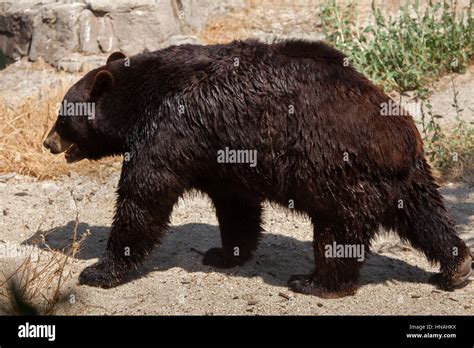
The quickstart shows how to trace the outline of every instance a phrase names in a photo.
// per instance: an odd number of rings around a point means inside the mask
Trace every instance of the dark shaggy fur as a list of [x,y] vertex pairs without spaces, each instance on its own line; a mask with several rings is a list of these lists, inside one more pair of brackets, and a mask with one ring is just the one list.
[[[471,257],[465,243],[457,236],[423,155],[422,142],[411,116],[380,116],[381,104],[390,99],[362,75],[344,64],[344,54],[320,42],[288,41],[267,45],[253,40],[213,46],[183,45],[131,57],[129,68],[120,54],[112,56],[107,65],[90,72],[69,90],[65,98],[70,101],[95,101],[97,108],[95,120],[59,116],[56,129],[61,137],[74,144],[83,157],[95,159],[108,155],[130,153],[130,161],[124,161],[118,189],[115,217],[103,260],[81,272],[80,283],[111,288],[119,283],[126,272],[138,266],[164,236],[174,204],[186,190],[196,189],[206,193],[213,201],[221,230],[222,248],[213,248],[204,255],[203,263],[217,267],[229,267],[245,263],[256,250],[261,233],[262,202],[266,200],[287,206],[294,199],[295,210],[308,215],[314,226],[315,269],[308,275],[293,276],[288,284],[293,291],[327,297],[342,296],[355,293],[361,263],[354,258],[325,258],[325,246],[334,243],[364,245],[367,252],[374,236],[380,227],[395,231],[434,262],[441,264],[441,273],[434,279],[441,288],[448,289],[464,284],[469,276]],[[259,163],[254,167],[244,164],[223,164],[217,162],[217,151],[225,148],[257,150]],[[128,246],[131,255],[124,255]]]

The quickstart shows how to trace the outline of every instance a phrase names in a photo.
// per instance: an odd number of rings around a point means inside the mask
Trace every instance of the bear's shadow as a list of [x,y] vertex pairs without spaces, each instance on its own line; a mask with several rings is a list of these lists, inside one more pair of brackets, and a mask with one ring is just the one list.
[[[136,271],[126,277],[126,282],[143,277],[152,272],[161,272],[175,267],[179,267],[190,273],[197,272],[202,272],[206,273],[217,272],[236,277],[252,277],[259,276],[268,284],[285,287],[290,275],[310,273],[314,267],[311,242],[299,240],[279,234],[264,232],[255,257],[243,266],[226,269],[219,269],[202,265],[201,261],[203,253],[210,248],[220,246],[220,236],[218,227],[206,224],[192,223],[173,227],[167,232],[162,244],[148,257],[146,262]],[[428,281],[429,276],[433,274],[418,267],[388,256],[371,253],[361,271],[360,285],[395,281],[416,283]],[[110,230],[109,226],[90,226],[85,223],[79,223],[77,227],[77,240],[88,230],[91,234],[86,237],[82,243],[80,251],[74,256],[78,259],[87,260],[100,258],[105,248]],[[47,248],[41,241],[44,234],[48,246],[54,250],[65,251],[72,241],[75,225],[75,221],[71,221],[64,226],[45,231],[40,231],[22,243],[25,244],[34,244],[41,248]]]

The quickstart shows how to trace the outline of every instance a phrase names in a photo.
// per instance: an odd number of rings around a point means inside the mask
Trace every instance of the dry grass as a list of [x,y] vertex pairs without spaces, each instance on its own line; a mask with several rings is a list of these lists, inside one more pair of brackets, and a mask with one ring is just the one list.
[[72,278],[72,269],[71,264],[80,250],[86,238],[91,234],[88,229],[78,237],[79,216],[76,198],[71,190],[70,193],[76,207],[75,225],[71,236],[69,245],[60,250],[53,250],[46,241],[47,235],[40,233],[41,223],[36,233],[41,236],[41,240],[34,242],[33,245],[28,245],[28,254],[17,268],[8,275],[2,270],[3,280],[0,284],[0,312],[16,315],[52,315],[59,306],[67,301],[74,303],[75,298],[67,297],[63,290],[67,280]]
[[83,233],[79,239],[77,239],[77,229],[80,222],[77,213],[72,238],[71,244],[67,247],[60,251],[51,249],[42,235],[42,250],[36,246],[29,248],[28,254],[20,265],[9,276],[2,271],[3,280],[0,284],[0,311],[7,314],[20,315],[48,315],[53,314],[59,305],[72,300],[63,293],[63,288],[67,280],[72,278],[72,270],[70,264],[73,259],[90,232]]
[[56,118],[59,104],[67,90],[66,88],[60,88],[52,91],[44,91],[48,94],[42,98],[29,98],[21,105],[13,109],[9,107],[0,99],[0,173],[7,173],[14,172],[43,179],[57,178],[75,172],[80,174],[102,178],[113,168],[117,168],[117,158],[109,158],[93,163],[87,160],[68,165],[62,155],[54,156],[47,151],[41,144]]
[[30,248],[30,253],[13,273],[8,276],[2,272],[4,280],[0,285],[0,296],[5,299],[5,304],[2,303],[2,312],[9,314],[52,314],[56,306],[62,300],[61,289],[65,281],[71,277],[71,271],[67,270],[67,264],[69,259],[69,255],[65,255],[59,252],[47,252]]

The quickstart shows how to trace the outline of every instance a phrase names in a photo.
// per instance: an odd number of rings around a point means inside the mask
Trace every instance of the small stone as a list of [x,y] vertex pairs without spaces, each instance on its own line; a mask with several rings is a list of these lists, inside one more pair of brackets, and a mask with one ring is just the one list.
[[59,188],[56,184],[47,182],[42,184],[42,189],[46,192],[44,193],[49,194],[51,195],[56,194],[59,189]]
[[319,307],[323,307],[323,304],[321,303],[317,303],[318,308]]
[[253,306],[257,304],[258,302],[258,300],[254,299],[250,299],[252,300],[249,300],[247,304],[250,306]]

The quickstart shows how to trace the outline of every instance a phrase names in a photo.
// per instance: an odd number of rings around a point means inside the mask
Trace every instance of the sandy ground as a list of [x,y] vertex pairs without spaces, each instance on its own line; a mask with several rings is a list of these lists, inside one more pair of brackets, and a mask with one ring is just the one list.
[[[265,233],[255,258],[244,266],[225,270],[218,270],[201,264],[201,253],[220,244],[218,227],[214,211],[206,197],[189,196],[179,202],[172,215],[172,226],[164,242],[151,256],[130,282],[109,290],[77,285],[77,276],[84,267],[97,261],[105,247],[113,214],[116,184],[118,180],[118,173],[102,182],[72,176],[62,181],[38,181],[16,175],[4,175],[0,177],[0,245],[7,243],[18,245],[34,244],[43,235],[51,248],[60,250],[71,242],[77,212],[79,216],[78,235],[90,232],[76,258],[71,261],[72,275],[63,288],[64,296],[74,294],[75,302],[62,304],[56,314],[217,314],[306,314],[310,315],[337,314],[454,314],[474,314],[474,283],[454,292],[439,291],[427,282],[429,275],[436,271],[421,254],[399,241],[398,237],[384,234],[376,242],[362,272],[361,287],[355,296],[331,300],[291,293],[285,284],[290,275],[309,272],[312,266],[311,227],[307,220],[270,206],[265,209]],[[474,186],[459,183],[446,185],[442,190],[449,210],[456,222],[459,233],[472,247],[474,243]],[[1,269],[10,269],[21,260],[1,259]]]
[[[454,292],[439,291],[427,282],[428,276],[438,270],[429,265],[426,258],[393,235],[382,234],[374,244],[371,255],[362,270],[361,287],[355,296],[331,300],[291,293],[285,284],[290,275],[310,272],[313,266],[311,243],[312,227],[304,217],[294,216],[280,209],[269,206],[265,209],[265,232],[255,258],[243,267],[226,270],[218,270],[201,264],[202,253],[211,247],[220,246],[219,232],[214,211],[206,197],[191,196],[181,200],[174,210],[171,228],[164,242],[150,257],[131,281],[116,288],[107,290],[77,285],[77,277],[83,268],[97,261],[105,247],[113,214],[118,173],[116,169],[113,174],[103,180],[79,177],[75,174],[58,181],[37,181],[32,178],[11,174],[0,175],[0,247],[12,245],[22,250],[44,237],[51,249],[60,250],[70,244],[75,225],[76,213],[79,217],[78,234],[90,233],[76,257],[70,260],[69,269],[73,273],[61,290],[66,297],[74,294],[75,302],[66,301],[58,307],[56,314],[253,314],[302,314],[313,315],[336,314],[435,314],[474,315],[474,283]],[[261,8],[234,14],[217,23],[201,34],[203,42],[225,41],[237,37],[256,37],[270,41],[274,36],[313,38],[320,38],[320,25],[314,7],[302,7],[295,17],[293,10]],[[0,94],[11,106],[29,96],[35,96],[45,89],[72,82],[79,77],[55,74],[52,70],[28,71],[28,87],[18,86],[17,82],[29,67],[27,62],[16,69],[10,68],[0,72],[4,88]],[[474,248],[474,182],[469,182],[443,183],[441,191],[461,237]],[[450,76],[438,82],[432,100],[434,112],[444,116],[440,123],[448,129],[455,117],[452,101],[452,89]],[[471,92],[474,88],[473,65],[466,74],[454,76],[463,118],[472,121],[474,106]],[[0,270],[6,274],[21,262],[21,258],[0,258]]]

